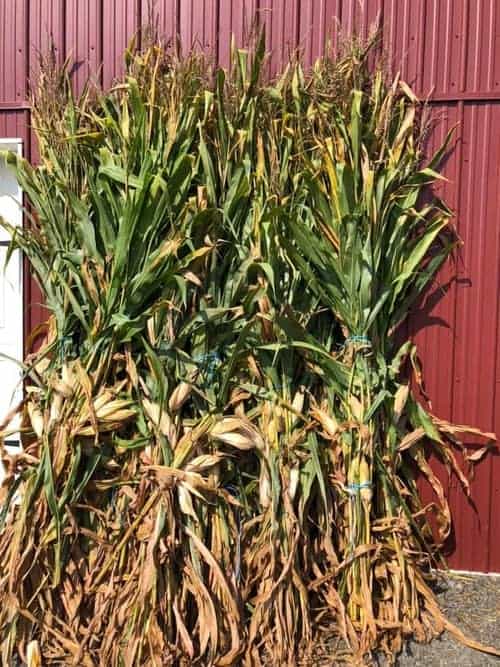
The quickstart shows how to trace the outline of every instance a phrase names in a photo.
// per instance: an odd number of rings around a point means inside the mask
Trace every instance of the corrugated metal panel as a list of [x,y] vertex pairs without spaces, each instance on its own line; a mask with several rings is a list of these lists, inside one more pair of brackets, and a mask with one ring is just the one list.
[[219,11],[217,0],[183,0],[179,5],[178,15],[179,27],[179,32],[182,45],[187,49],[192,47],[199,48],[208,53],[217,54],[217,34]]
[[258,6],[257,0],[250,0],[244,3],[236,3],[231,0],[220,0],[219,5],[218,46],[217,58],[220,65],[224,67],[228,67],[230,56],[231,40],[233,36],[237,46],[240,47],[247,43],[254,25],[255,16]]
[[269,65],[273,74],[293,53],[297,48],[300,31],[299,30],[299,2],[294,2],[286,3],[281,0],[260,0],[259,7],[259,19],[266,27],[266,46],[270,54]]
[[[103,26],[103,0],[66,0],[65,9],[65,36],[66,56],[71,56],[74,63],[73,68],[73,75],[77,90],[81,91],[89,76],[98,76],[102,62]],[[115,31],[115,26],[111,25],[113,31]]]
[[27,124],[29,116],[28,112],[22,109],[14,110],[6,110],[0,109],[0,138],[21,138],[25,143],[27,136]]
[[[461,129],[462,153],[459,178],[455,183],[459,208],[458,229],[464,243],[461,255],[463,262],[459,267],[455,306],[455,332],[452,418],[456,421],[460,420],[490,430],[495,429],[495,415],[499,414],[499,405],[495,393],[498,316],[499,259],[498,170],[500,127],[500,105],[496,103],[464,103]],[[472,512],[458,512],[456,530],[461,560],[469,563],[472,569],[490,569],[497,542],[493,539],[494,526],[490,520],[493,459],[488,457],[477,469],[473,498],[479,514],[476,518]]]
[[[266,25],[268,45],[272,52],[271,65],[274,69],[297,46],[302,49],[307,64],[315,61],[328,38],[354,30],[364,35],[380,14],[383,47],[390,65],[422,95],[432,92],[436,115],[441,119],[430,143],[437,147],[447,128],[459,123],[456,148],[447,161],[445,172],[450,180],[441,186],[441,193],[456,211],[457,225],[465,244],[454,267],[446,267],[408,327],[417,340],[424,366],[427,387],[435,412],[456,422],[468,423],[500,433],[500,349],[498,299],[500,252],[500,189],[500,3],[494,0],[247,0],[157,0],[153,5],[158,33],[170,39],[179,33],[184,47],[198,46],[212,53],[223,66],[228,64],[231,33],[239,45],[245,42],[255,11]],[[26,100],[26,73],[35,67],[37,50],[47,50],[51,35],[61,59],[70,53],[77,60],[75,75],[78,86],[103,63],[102,79],[107,86],[121,71],[121,52],[140,25],[148,22],[148,0],[0,0],[0,136],[24,136],[27,156],[36,157],[34,146],[30,147],[28,114],[20,108]],[[500,456],[489,457],[477,467],[472,496],[477,514],[453,481],[449,493],[454,508],[456,549],[451,561],[455,567],[500,571],[500,524],[493,515],[495,503],[500,501]],[[37,289],[32,282],[27,288],[27,326],[34,326],[42,317]],[[434,467],[447,485],[445,472],[436,461]]]
[[26,78],[27,69],[26,50],[26,26],[27,12],[26,1],[0,0],[0,101],[12,105],[20,103],[25,100],[27,83]]
[[40,54],[45,54],[53,46],[59,63],[63,63],[65,56],[65,0],[30,0],[29,7],[28,28],[29,68],[31,77],[36,80],[38,68],[38,59]]
[[141,5],[141,26],[147,25],[151,28],[161,37],[170,40],[174,39],[179,32],[179,4],[178,0],[163,0],[160,2],[153,3],[142,0]]
[[[128,46],[132,37],[138,38],[137,33],[141,23],[140,12],[141,8],[139,0],[107,0],[102,7],[102,19],[105,36],[102,40],[102,82],[105,87],[109,87],[115,79],[123,73],[123,53]],[[113,30],[107,31],[105,26],[113,26]]]
[[[427,30],[425,25],[426,9],[426,0],[385,0],[383,8],[383,26],[382,30],[383,46],[389,55],[389,62],[393,70],[401,72],[401,77],[412,85],[418,87],[420,83]],[[426,64],[426,71],[432,66],[428,58]]]
[[456,93],[464,88],[464,80],[463,59],[457,56],[472,46],[468,39],[470,34],[467,25],[468,3],[454,3],[446,0],[446,2],[432,3],[432,11],[428,14],[426,23],[429,28],[428,37],[423,50],[425,61],[432,63],[432,67],[426,67],[423,76],[423,88],[434,89],[436,94],[445,94]]
[[366,39],[372,27],[377,21],[379,15],[381,16],[384,3],[379,0],[365,0],[362,2],[352,2],[343,0],[341,11],[341,19],[342,31],[349,35],[354,32]]
[[[31,88],[35,89],[39,71],[39,59],[53,48],[57,62],[61,65],[66,57],[66,26],[65,19],[66,15],[65,0],[31,0],[28,21],[28,68]],[[25,155],[35,163],[38,159],[38,152],[34,132],[30,131],[28,139],[30,144],[25,147]]]
[[393,67],[401,70],[402,76],[415,86],[418,92],[425,95],[432,91],[434,98],[474,99],[500,97],[500,3],[490,0],[379,0],[384,19],[384,45],[390,53]]
[[305,62],[310,66],[323,52],[326,44],[336,40],[341,17],[341,0],[303,0],[300,4],[299,27],[299,46],[303,53]]

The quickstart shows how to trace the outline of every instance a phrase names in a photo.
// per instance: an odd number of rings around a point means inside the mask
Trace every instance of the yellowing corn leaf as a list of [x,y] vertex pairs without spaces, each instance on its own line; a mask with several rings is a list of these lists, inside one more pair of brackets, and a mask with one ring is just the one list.
[[203,284],[202,283],[198,276],[191,271],[186,271],[183,275],[186,280],[192,283],[197,286],[201,286]]
[[115,421],[113,422],[125,421],[136,414],[135,408],[132,408],[135,402],[127,399],[116,399],[107,403],[100,408],[95,410],[95,414],[99,421]]
[[26,651],[26,655],[27,667],[42,667],[42,660],[39,642],[37,640],[33,640],[28,643]]
[[339,430],[339,425],[337,421],[333,415],[329,415],[321,409],[317,408],[312,408],[310,412],[313,417],[318,421],[325,432],[329,437],[333,439],[337,434]]
[[409,393],[409,385],[405,384],[399,386],[394,397],[394,420],[396,424],[399,420],[406,404]]
[[398,451],[403,451],[407,449],[420,440],[426,436],[425,431],[421,426],[413,431],[405,435],[401,441],[398,447]]
[[185,471],[196,472],[201,472],[208,469],[212,468],[218,464],[225,456],[221,454],[208,455],[201,455],[191,460],[185,467]]
[[177,488],[178,497],[179,501],[179,505],[182,512],[190,516],[196,521],[199,521],[194,508],[192,500],[191,495],[184,484],[180,483]]
[[357,397],[351,394],[348,401],[349,402],[349,406],[354,417],[360,424],[363,420],[363,416],[364,412],[363,407],[361,403],[357,398]]

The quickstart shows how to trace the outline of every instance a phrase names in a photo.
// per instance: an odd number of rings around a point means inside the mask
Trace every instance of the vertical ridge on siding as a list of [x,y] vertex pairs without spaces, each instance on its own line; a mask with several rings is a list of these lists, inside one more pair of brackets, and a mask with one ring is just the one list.
[[141,14],[141,27],[149,26],[152,22],[152,28],[158,31],[160,37],[164,38],[170,41],[176,38],[179,32],[179,11],[180,3],[184,0],[165,0],[155,2],[151,4],[148,0],[143,0],[140,4]]
[[337,42],[338,38],[338,31],[341,19],[342,4],[342,0],[304,0],[300,3],[299,26],[299,47],[303,53],[306,65],[312,65],[317,58],[324,52],[324,48],[328,41]]
[[218,44],[217,59],[219,64],[223,67],[227,67],[230,60],[230,56],[231,40],[233,36],[237,47],[241,47],[245,45],[253,29],[258,7],[258,0],[249,0],[244,3],[236,3],[232,0],[219,0],[218,15]]
[[103,33],[107,26],[113,26],[113,31],[102,40],[102,78],[104,87],[109,87],[115,79],[123,73],[123,55],[132,38],[136,37],[141,24],[140,4],[138,0],[102,0],[102,11]]
[[81,91],[89,77],[97,77],[102,63],[102,32],[103,28],[102,21],[102,0],[66,0],[66,23],[65,27],[66,39],[66,56],[71,56],[73,63],[73,78],[77,92]]
[[0,101],[13,104],[23,102],[26,97],[27,90],[26,71],[26,36],[27,6],[25,1],[0,0]]

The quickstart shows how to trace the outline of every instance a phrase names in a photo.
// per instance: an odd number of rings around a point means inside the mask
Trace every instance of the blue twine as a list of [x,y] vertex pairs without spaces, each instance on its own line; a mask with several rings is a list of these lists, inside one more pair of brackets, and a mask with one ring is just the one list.
[[350,335],[345,339],[344,346],[345,346],[349,343],[358,343],[366,345],[371,347],[372,345],[370,340],[368,337],[361,335]]
[[194,359],[195,363],[200,364],[201,370],[207,374],[207,381],[208,383],[212,382],[214,378],[217,365],[221,362],[221,358],[217,351],[213,351],[205,354],[197,355]]
[[194,357],[194,362],[204,364],[208,362],[219,361],[221,360],[217,351],[212,351],[212,352],[201,354]]
[[371,482],[365,481],[367,482],[357,483],[352,483],[347,485],[346,488],[347,492],[351,495],[356,495],[361,490],[366,488],[370,488],[373,486]]

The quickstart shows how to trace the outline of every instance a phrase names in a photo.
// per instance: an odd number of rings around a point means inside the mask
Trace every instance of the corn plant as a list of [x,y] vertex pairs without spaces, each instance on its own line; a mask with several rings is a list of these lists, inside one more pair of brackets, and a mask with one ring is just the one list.
[[[476,429],[453,425],[431,414],[419,401],[404,370],[409,363],[417,390],[422,387],[416,348],[412,341],[401,342],[401,331],[411,308],[421,297],[457,243],[448,207],[436,198],[427,204],[421,194],[440,178],[436,170],[449,145],[451,132],[438,152],[426,163],[422,153],[428,129],[426,117],[411,89],[397,77],[388,86],[380,70],[370,80],[347,69],[343,98],[313,84],[328,80],[329,64],[318,65],[307,85],[295,89],[295,98],[309,100],[302,133],[309,138],[309,149],[302,157],[294,194],[275,225],[280,245],[316,297],[318,307],[330,311],[342,333],[333,349],[320,340],[311,349],[321,347],[324,353],[317,363],[334,382],[324,383],[309,414],[316,419],[323,442],[323,471],[330,471],[332,519],[338,531],[333,540],[336,559],[336,590],[342,604],[344,639],[350,641],[346,629],[351,623],[357,635],[355,646],[361,655],[368,653],[385,627],[384,646],[397,653],[406,632],[429,638],[444,627],[457,633],[437,610],[423,573],[440,564],[440,549],[451,531],[450,513],[443,488],[427,462],[427,446],[459,477],[468,493],[469,487],[453,451],[460,433],[480,434]],[[440,530],[434,537],[417,488],[417,472],[428,480],[440,500],[433,507]],[[343,376],[321,361],[329,352],[345,371]],[[301,82],[300,69],[296,69],[296,81]],[[494,439],[493,434],[482,434],[487,439]],[[471,456],[475,460],[485,449]]]
[[[379,649],[394,657],[406,635],[428,640],[446,628],[472,645],[440,612],[427,582],[451,525],[443,489],[426,461],[428,446],[468,485],[453,451],[462,432],[479,432],[442,421],[424,407],[409,383],[408,368],[419,386],[421,374],[413,342],[400,340],[405,319],[456,244],[448,208],[441,201],[423,202],[421,194],[435,179],[446,145],[426,164],[422,156],[427,126],[420,104],[406,84],[369,68],[370,46],[354,42],[343,55],[327,54],[308,74],[294,58],[275,81],[266,80],[263,34],[250,51],[234,49],[230,71],[215,70],[196,53],[182,59],[158,43],[126,54],[126,75],[107,92],[89,86],[75,99],[67,72],[44,67],[33,111],[42,162],[36,168],[15,155],[7,155],[30,202],[30,225],[12,232],[12,247],[24,251],[40,284],[50,313],[41,349],[26,358],[26,397],[21,405],[23,452],[1,455],[7,474],[0,493],[0,651],[6,665],[16,656],[30,664],[139,665],[182,664],[297,664],[326,628],[342,638],[349,657],[362,663]],[[417,469],[435,488],[439,536],[433,533],[416,484]]]

